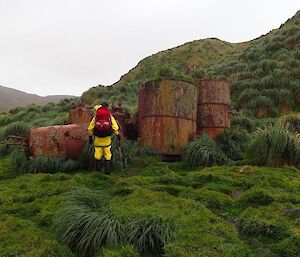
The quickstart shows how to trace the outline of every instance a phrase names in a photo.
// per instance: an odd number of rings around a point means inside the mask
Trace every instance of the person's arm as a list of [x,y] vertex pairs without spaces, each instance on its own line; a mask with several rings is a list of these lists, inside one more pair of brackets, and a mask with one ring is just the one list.
[[93,136],[93,132],[95,125],[95,118],[94,116],[91,122],[90,121],[88,128],[89,136]]
[[115,135],[119,135],[119,127],[114,117],[112,116],[111,115],[112,128],[113,132]]

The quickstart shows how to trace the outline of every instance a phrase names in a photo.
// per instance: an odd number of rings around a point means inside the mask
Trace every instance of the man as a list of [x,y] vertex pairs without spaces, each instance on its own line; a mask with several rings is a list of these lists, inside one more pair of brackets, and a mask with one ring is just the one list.
[[94,157],[96,161],[96,170],[101,172],[101,160],[104,156],[104,168],[105,174],[109,175],[111,168],[111,159],[112,155],[111,152],[112,134],[115,134],[120,140],[119,131],[119,127],[115,119],[111,114],[108,108],[108,103],[104,102],[100,105],[95,105],[96,114],[93,118],[89,125],[88,129],[89,135],[89,142],[90,144],[94,143],[95,150]]

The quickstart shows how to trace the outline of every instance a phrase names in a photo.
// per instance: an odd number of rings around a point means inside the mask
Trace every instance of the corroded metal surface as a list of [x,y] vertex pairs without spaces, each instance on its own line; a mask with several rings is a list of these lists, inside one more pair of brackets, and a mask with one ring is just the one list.
[[196,131],[197,100],[198,90],[193,84],[186,82],[166,79],[164,80],[157,80],[148,82],[144,84],[139,93],[138,129],[140,140],[143,145],[150,146],[156,149],[161,153],[165,155],[181,155],[182,147],[188,143]]
[[78,124],[82,125],[87,126],[93,117],[93,110],[89,108],[81,107],[77,107],[75,108],[70,110],[69,113],[69,123],[72,124]]
[[230,91],[228,82],[219,80],[198,80],[197,84],[199,92],[198,99],[197,122],[197,134],[205,133],[214,138],[217,134],[230,126]]
[[198,94],[199,92],[198,99],[198,104],[207,103],[212,103],[217,104],[217,103],[225,105],[230,105],[230,91],[228,82],[221,80],[198,80],[197,83],[199,89]]
[[31,129],[30,132],[29,148],[32,156],[38,156],[57,157],[63,159],[73,159],[77,158],[87,142],[88,134],[87,130],[81,126],[76,124],[72,124],[70,125],[56,126]]
[[116,120],[119,126],[120,133],[122,137],[126,137],[127,133],[127,126],[126,126],[130,121],[130,115],[127,111],[126,113],[121,106],[115,107],[117,106],[112,106],[111,110],[111,113]]

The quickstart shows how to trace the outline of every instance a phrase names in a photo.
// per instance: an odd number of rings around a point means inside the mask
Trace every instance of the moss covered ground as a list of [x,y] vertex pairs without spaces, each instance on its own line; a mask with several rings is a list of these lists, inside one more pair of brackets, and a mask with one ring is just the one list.
[[[81,256],[79,253],[75,253],[57,239],[52,227],[54,214],[64,205],[64,193],[68,192],[74,187],[85,187],[92,190],[99,190],[109,196],[109,205],[113,214],[121,219],[139,217],[155,217],[174,225],[174,236],[165,244],[162,256],[170,257],[215,256],[225,257],[262,256],[299,256],[300,230],[300,219],[290,210],[300,207],[300,171],[293,168],[272,168],[247,166],[235,167],[217,167],[189,170],[181,163],[162,163],[155,157],[138,158],[122,175],[115,173],[109,177],[97,172],[83,171],[74,173],[36,174],[17,174],[10,168],[9,157],[0,159],[0,257],[13,256]],[[120,247],[107,247],[102,249],[97,256],[111,257],[116,256],[141,256],[131,244]]]

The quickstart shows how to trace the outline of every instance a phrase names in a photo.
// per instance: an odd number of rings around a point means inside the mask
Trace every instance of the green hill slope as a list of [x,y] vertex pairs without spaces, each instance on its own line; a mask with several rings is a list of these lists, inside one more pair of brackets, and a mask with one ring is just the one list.
[[[264,108],[264,116],[275,116],[280,113],[297,109],[300,101],[300,58],[300,10],[296,15],[280,27],[261,37],[245,43],[234,44],[215,39],[198,40],[155,54],[144,59],[134,68],[126,74],[117,82],[109,87],[98,86],[90,89],[82,95],[82,100],[86,103],[91,104],[104,99],[112,103],[120,100],[133,111],[137,104],[137,95],[138,89],[142,82],[160,76],[162,71],[169,70],[176,76],[183,75],[207,78],[219,78],[229,80],[232,84],[232,90],[233,102],[239,107],[243,107],[246,113],[253,115],[259,106]],[[264,91],[247,92],[243,90],[250,89],[264,89]],[[246,99],[246,103],[239,99],[241,94]],[[257,98],[257,94],[262,94],[263,97]]]

